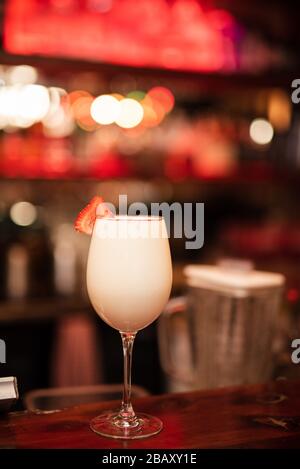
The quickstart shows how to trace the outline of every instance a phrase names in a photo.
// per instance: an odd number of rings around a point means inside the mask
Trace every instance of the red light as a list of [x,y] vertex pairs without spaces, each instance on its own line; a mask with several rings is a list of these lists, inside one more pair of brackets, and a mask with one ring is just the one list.
[[66,0],[61,1],[37,0],[7,0],[5,12],[4,35],[4,46],[10,52],[19,54],[73,57],[141,67],[163,67],[186,70],[211,71],[223,69],[234,70],[236,62],[235,57],[237,52],[232,38],[234,34],[228,34],[228,30],[235,31],[236,23],[228,12],[220,10],[203,11],[196,0],[142,0],[138,2],[134,0],[113,1],[106,7],[97,11],[92,10],[89,0],[74,1]]
[[287,299],[292,303],[294,303],[298,301],[299,297],[299,290],[295,288],[290,288],[287,293]]
[[210,12],[209,11],[208,15],[211,25],[217,29],[221,30],[229,28],[232,28],[234,25],[234,20],[231,14],[228,12],[224,10],[214,10]]
[[159,86],[153,88],[149,91],[147,95],[155,102],[153,103],[157,102],[162,106],[165,112],[166,113],[170,112],[173,108],[174,107],[175,99],[171,91],[165,87]]

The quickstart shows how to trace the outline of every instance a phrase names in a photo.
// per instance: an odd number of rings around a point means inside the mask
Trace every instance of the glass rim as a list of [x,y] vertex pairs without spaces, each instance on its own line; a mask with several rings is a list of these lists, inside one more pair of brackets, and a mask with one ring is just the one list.
[[96,219],[106,220],[123,221],[159,221],[163,220],[163,216],[139,215],[120,215],[104,216],[98,215],[97,214]]

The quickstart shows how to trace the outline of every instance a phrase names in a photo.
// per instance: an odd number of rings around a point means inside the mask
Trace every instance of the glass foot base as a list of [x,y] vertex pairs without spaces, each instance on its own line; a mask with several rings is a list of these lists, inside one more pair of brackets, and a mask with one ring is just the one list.
[[132,425],[126,426],[121,426],[119,422],[118,412],[108,412],[95,417],[90,423],[90,428],[96,433],[102,436],[118,439],[139,439],[148,437],[157,434],[162,430],[163,426],[162,422],[157,418],[146,414],[140,413],[136,414],[136,419]]

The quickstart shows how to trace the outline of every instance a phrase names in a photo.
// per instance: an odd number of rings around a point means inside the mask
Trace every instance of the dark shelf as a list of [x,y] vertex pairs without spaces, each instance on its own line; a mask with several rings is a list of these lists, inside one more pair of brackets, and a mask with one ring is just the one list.
[[74,298],[67,299],[56,297],[50,298],[29,299],[23,300],[9,300],[0,302],[0,323],[4,323],[20,321],[42,321],[55,319],[63,315],[68,314],[82,312],[89,312],[91,309],[88,302],[81,298]]

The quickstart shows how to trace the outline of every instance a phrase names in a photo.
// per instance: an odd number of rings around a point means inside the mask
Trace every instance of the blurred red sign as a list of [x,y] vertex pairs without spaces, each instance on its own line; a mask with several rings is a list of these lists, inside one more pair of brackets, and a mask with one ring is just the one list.
[[8,52],[18,54],[63,57],[68,57],[141,67],[153,67],[197,71],[235,70],[237,63],[234,38],[236,29],[236,23],[228,11],[214,9],[204,10],[198,0],[26,0],[7,0],[5,12],[4,35],[4,47]]

